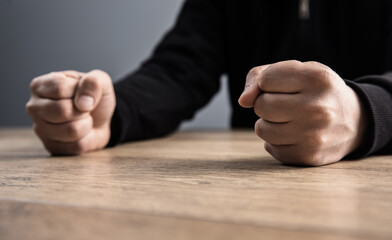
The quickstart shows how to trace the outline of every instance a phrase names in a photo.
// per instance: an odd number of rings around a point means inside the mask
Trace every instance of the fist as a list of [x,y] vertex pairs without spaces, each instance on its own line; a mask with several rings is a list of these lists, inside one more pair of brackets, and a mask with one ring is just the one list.
[[333,71],[328,67],[316,62],[285,61],[269,65],[260,66],[252,69],[247,76],[245,89],[239,100],[240,105],[247,108],[253,107],[255,112],[260,118],[255,124],[255,131],[258,136],[265,141],[265,149],[278,160],[284,163],[301,165],[316,166],[337,162],[360,146],[366,127],[366,117],[360,101],[355,92]]
[[110,138],[110,124],[115,106],[115,96],[111,79],[109,75],[99,70],[95,70],[88,73],[84,73],[73,71],[55,72],[38,77],[33,80],[30,85],[31,91],[31,97],[29,101],[26,105],[27,112],[32,119],[34,123],[33,127],[35,132],[41,140],[48,151],[53,154],[64,155],[75,155],[94,150],[100,149],[106,146]]

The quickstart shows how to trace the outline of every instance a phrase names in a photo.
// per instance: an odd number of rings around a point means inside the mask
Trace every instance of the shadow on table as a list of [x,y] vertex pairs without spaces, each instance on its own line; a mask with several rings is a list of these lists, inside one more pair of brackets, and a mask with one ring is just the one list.
[[275,171],[280,171],[284,169],[293,169],[304,168],[302,167],[285,165],[276,160],[271,157],[263,157],[261,158],[244,159],[228,160],[204,160],[194,161],[180,160],[174,161],[168,162],[168,161],[160,163],[156,162],[151,166],[155,171],[164,171],[167,173],[171,172],[175,173],[184,172],[193,173],[202,172],[206,173],[210,172],[212,173],[221,172],[248,172],[252,171],[257,172],[261,172],[266,171],[270,172]]

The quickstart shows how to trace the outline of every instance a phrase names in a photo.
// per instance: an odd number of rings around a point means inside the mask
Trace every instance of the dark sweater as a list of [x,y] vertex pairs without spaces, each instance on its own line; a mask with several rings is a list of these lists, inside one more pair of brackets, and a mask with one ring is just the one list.
[[128,141],[162,136],[175,130],[183,120],[192,118],[195,112],[207,103],[219,88],[221,74],[228,74],[232,110],[231,123],[233,128],[253,127],[257,118],[252,109],[243,109],[238,105],[237,100],[243,90],[246,75],[252,67],[284,60],[317,61],[330,67],[340,75],[357,93],[364,104],[369,118],[369,125],[366,145],[356,152],[355,157],[363,157],[372,153],[392,153],[392,73],[388,74],[392,69],[392,1],[345,0],[310,0],[309,18],[299,16],[299,1],[285,0],[187,0],[174,27],[161,41],[151,56],[137,71],[115,84],[117,104],[112,121],[112,134],[109,146]]

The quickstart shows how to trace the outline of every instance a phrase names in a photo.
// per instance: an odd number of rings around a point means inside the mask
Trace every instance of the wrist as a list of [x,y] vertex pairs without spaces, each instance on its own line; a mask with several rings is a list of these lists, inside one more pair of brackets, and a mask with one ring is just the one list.
[[361,149],[362,147],[366,145],[367,140],[366,135],[367,137],[368,124],[369,120],[368,119],[368,115],[365,108],[363,103],[356,92],[351,88],[347,86],[350,90],[353,101],[353,104],[348,105],[348,107],[352,109],[352,113],[351,118],[352,118],[353,134],[353,139],[351,145],[349,149],[348,154],[352,154],[357,151]]

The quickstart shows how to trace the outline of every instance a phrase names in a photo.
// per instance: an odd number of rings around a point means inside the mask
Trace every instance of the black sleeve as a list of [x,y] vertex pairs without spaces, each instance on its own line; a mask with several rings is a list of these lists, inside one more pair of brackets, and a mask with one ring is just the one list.
[[346,81],[347,84],[358,94],[364,105],[369,123],[365,141],[367,143],[364,145],[353,154],[347,157],[350,158],[359,158],[364,157],[370,154],[388,154],[392,153],[392,71],[383,75],[365,76],[352,81]]
[[364,105],[369,122],[365,142],[367,143],[348,157],[351,158],[360,158],[365,157],[371,154],[392,154],[392,3],[388,2],[388,20],[386,48],[385,51],[386,73],[382,75],[374,75],[364,76],[354,80],[355,81],[346,81],[346,84],[350,86],[358,95]]
[[225,28],[222,16],[223,12],[222,5],[219,0],[187,0],[184,5],[175,25],[157,46],[152,55],[138,70],[121,81],[115,84],[115,90],[117,103],[111,125],[111,139],[108,146],[112,146],[125,141],[137,140],[161,136],[174,131],[179,125],[181,121],[192,117],[196,111],[207,103],[219,88],[219,79],[224,70],[224,45],[223,37]]

